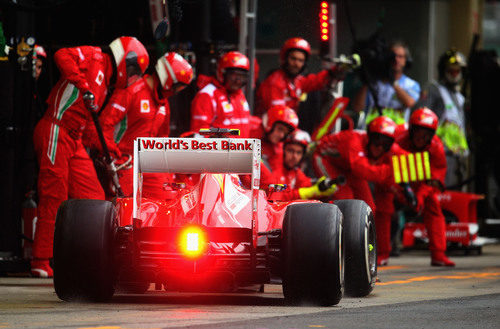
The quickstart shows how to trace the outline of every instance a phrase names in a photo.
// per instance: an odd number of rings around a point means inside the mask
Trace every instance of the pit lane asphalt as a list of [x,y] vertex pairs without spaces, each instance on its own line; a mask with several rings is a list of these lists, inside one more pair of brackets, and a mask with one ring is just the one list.
[[344,298],[337,306],[325,308],[308,306],[292,307],[284,305],[280,285],[266,285],[264,294],[245,290],[235,294],[204,294],[157,292],[152,285],[146,295],[116,295],[109,304],[68,303],[60,301],[54,293],[52,280],[15,277],[0,277],[0,328],[167,328],[180,327],[205,328],[393,328],[500,328],[500,244],[484,246],[482,256],[463,256],[460,252],[451,256],[458,266],[454,268],[430,267],[428,251],[413,251],[403,253],[401,257],[390,259],[389,266],[379,269],[379,281],[370,296],[363,298]]

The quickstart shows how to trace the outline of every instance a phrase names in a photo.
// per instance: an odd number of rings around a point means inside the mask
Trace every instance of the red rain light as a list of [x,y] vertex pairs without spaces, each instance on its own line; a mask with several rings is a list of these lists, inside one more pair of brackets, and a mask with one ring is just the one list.
[[189,226],[182,229],[178,237],[179,246],[180,250],[186,257],[191,258],[195,258],[199,257],[204,254],[207,247],[207,241],[206,233],[198,226]]

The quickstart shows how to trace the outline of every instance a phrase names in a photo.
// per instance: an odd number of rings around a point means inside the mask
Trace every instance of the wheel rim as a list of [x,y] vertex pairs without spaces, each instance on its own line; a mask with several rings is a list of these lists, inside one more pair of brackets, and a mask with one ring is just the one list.
[[369,274],[369,280],[376,276],[377,269],[376,264],[376,247],[375,243],[376,239],[376,235],[375,228],[372,222],[368,221],[368,227],[366,228],[368,235],[367,253]]
[[375,229],[373,223],[369,219],[371,214],[367,214],[365,218],[364,241],[365,239],[365,261],[366,265],[367,277],[368,281],[371,282],[373,277],[376,275],[376,257],[375,234]]

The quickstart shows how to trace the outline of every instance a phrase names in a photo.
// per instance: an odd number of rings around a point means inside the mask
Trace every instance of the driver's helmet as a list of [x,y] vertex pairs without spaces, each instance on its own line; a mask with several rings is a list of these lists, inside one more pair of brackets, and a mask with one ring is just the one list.
[[190,84],[193,79],[193,69],[186,59],[179,54],[174,52],[168,52],[159,58],[155,66],[155,69],[162,88],[165,91],[172,91],[172,93],[178,92]]
[[116,67],[116,88],[125,88],[128,83],[128,78],[138,74],[138,76],[143,75],[149,64],[149,55],[143,44],[134,37],[122,36],[112,41],[109,46],[113,55],[114,60]]
[[299,120],[297,115],[294,110],[289,107],[285,105],[274,105],[263,115],[262,120],[262,124],[264,129],[266,133],[270,133],[273,129],[276,122],[280,122],[285,124],[285,125],[289,126],[291,132],[292,131],[298,128]]
[[305,39],[297,37],[295,37],[285,41],[280,51],[280,64],[282,65],[286,64],[287,57],[289,52],[292,50],[299,50],[304,52],[306,56],[306,61],[309,56],[310,56],[311,52],[311,47],[310,45]]
[[248,58],[243,54],[239,52],[235,51],[231,51],[226,53],[222,55],[218,62],[217,66],[216,75],[217,80],[221,83],[224,83],[224,78],[227,70],[235,69],[242,70],[248,72],[250,69],[250,63]]

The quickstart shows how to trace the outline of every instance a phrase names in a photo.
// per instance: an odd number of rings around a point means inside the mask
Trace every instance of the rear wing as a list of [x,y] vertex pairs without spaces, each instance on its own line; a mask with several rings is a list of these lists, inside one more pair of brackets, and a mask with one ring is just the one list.
[[133,212],[134,218],[138,218],[138,212],[142,189],[142,173],[183,173],[187,174],[204,173],[223,173],[252,174],[251,187],[255,194],[259,188],[260,184],[261,143],[260,139],[224,138],[138,138],[134,141],[133,186],[133,195],[134,199]]

